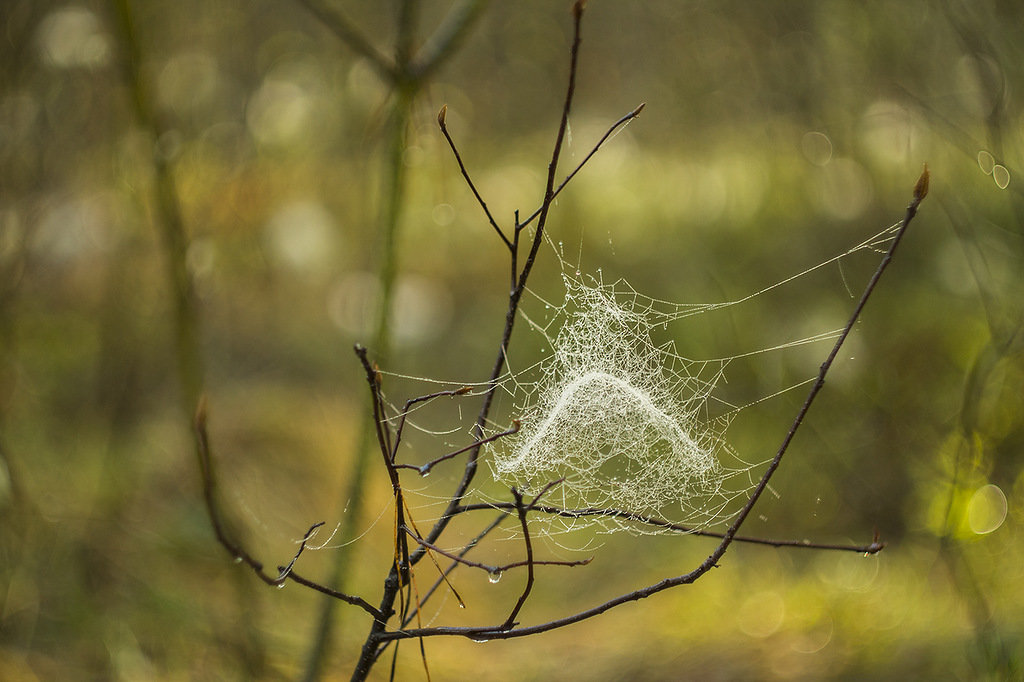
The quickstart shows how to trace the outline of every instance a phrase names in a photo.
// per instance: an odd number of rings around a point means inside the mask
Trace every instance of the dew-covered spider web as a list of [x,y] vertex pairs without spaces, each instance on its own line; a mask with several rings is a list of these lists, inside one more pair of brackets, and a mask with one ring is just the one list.
[[547,336],[551,357],[539,367],[539,379],[531,386],[520,383],[515,412],[520,413],[520,432],[492,446],[490,460],[495,478],[534,494],[553,480],[561,481],[545,496],[545,503],[572,510],[613,508],[635,516],[665,518],[681,523],[708,523],[719,511],[707,504],[720,493],[727,474],[719,458],[728,417],[710,418],[707,404],[725,366],[723,361],[693,362],[678,356],[672,343],[658,345],[651,336],[654,327],[667,324],[666,312],[655,307],[655,302],[625,288],[625,284],[607,285],[592,277],[590,282],[564,275],[565,299],[544,326],[531,325],[536,332]]
[[827,260],[733,301],[684,305],[643,296],[622,279],[606,284],[600,271],[587,274],[562,260],[562,300],[550,301],[536,294],[524,307],[512,343],[522,342],[524,334],[538,335],[546,350],[543,360],[525,367],[511,366],[498,385],[504,407],[500,416],[493,415],[485,436],[508,430],[510,418],[519,423],[518,431],[484,446],[481,457],[489,466],[494,482],[481,481],[471,496],[497,505],[509,502],[510,485],[523,492],[527,500],[544,491],[543,497],[530,516],[531,531],[555,535],[585,527],[604,531],[659,532],[709,528],[728,520],[746,501],[774,447],[751,454],[741,453],[729,444],[727,429],[743,409],[806,385],[815,378],[812,371],[796,381],[735,405],[718,396],[730,364],[742,357],[756,357],[808,346],[821,361],[846,320],[841,314],[830,328],[720,357],[693,359],[678,353],[671,327],[685,318],[739,305],[758,305],[756,300],[784,286],[797,286],[814,272],[830,267],[843,276],[843,262],[855,253],[882,251],[897,229],[894,225]]

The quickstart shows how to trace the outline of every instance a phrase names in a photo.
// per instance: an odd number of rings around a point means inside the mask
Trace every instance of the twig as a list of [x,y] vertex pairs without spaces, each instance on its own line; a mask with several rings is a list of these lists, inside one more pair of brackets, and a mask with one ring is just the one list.
[[[513,287],[510,291],[503,330],[497,355],[487,385],[487,389],[474,429],[478,438],[483,439],[483,431],[489,416],[499,378],[505,366],[507,348],[511,338],[521,299],[543,238],[548,212],[553,199],[553,186],[561,147],[566,131],[575,89],[580,41],[580,27],[584,1],[578,0],[573,6],[574,26],[574,36],[570,52],[570,63],[568,83],[555,144],[550,162],[544,200],[528,258],[517,279],[514,269],[519,236],[522,232],[517,216],[512,253],[513,265]],[[435,542],[450,522],[456,509],[466,494],[477,472],[479,455],[481,446],[474,446],[469,452],[463,475],[451,497],[448,505],[425,539],[429,542]],[[420,549],[411,558],[414,564],[419,560],[425,550]]]
[[524,589],[503,625],[503,629],[512,629],[516,624],[515,619],[523,606],[532,590],[534,582],[534,568],[535,564],[531,539],[527,519],[527,511],[523,504],[522,494],[514,486],[511,491],[522,530],[524,534],[524,543],[526,552],[527,572],[527,579]]
[[390,456],[393,463],[395,461],[408,415],[412,407],[417,404],[430,401],[437,398],[446,396],[451,397],[462,396],[468,393],[472,390],[470,386],[465,386],[454,390],[445,390],[414,398],[407,400],[403,408],[399,422],[395,435],[394,442]]
[[305,549],[309,540],[313,537],[318,529],[326,524],[322,521],[311,526],[307,531],[302,540],[299,548],[294,556],[287,566],[282,567],[278,566],[279,575],[274,584],[280,585],[284,583],[291,573],[295,564]]
[[[574,97],[578,65],[579,48],[581,41],[581,21],[585,1],[579,0],[573,5],[574,26],[573,41],[570,53],[570,62],[569,79],[554,147],[549,165],[543,202],[539,210],[538,224],[530,251],[521,273],[517,290],[525,289],[526,279],[531,271],[542,240],[542,234],[546,225],[548,215],[555,196],[554,183],[563,143],[568,127],[568,119]],[[517,219],[515,228],[517,233],[521,232],[526,226]]]
[[[483,570],[489,574],[496,575],[512,569],[527,566],[532,562],[524,560],[497,565],[486,564],[465,559],[463,555],[450,552],[420,537],[410,528],[404,526],[401,530],[408,534],[417,544],[431,551],[468,567]],[[591,557],[586,559],[573,561],[553,560],[533,560],[532,565],[544,565],[565,566],[570,567],[590,564],[593,558]]]
[[503,437],[517,433],[520,429],[520,424],[519,420],[513,420],[513,424],[511,428],[505,431],[494,434],[484,439],[478,440],[471,444],[462,448],[444,455],[422,465],[400,464],[394,464],[395,468],[415,469],[421,476],[425,476],[430,473],[434,466],[457,456],[470,450],[477,449],[483,445],[493,442]]
[[[626,123],[638,117],[646,105],[646,103],[641,103],[638,107],[624,116],[614,123],[609,128],[591,150],[569,175],[560,183],[553,193],[553,198],[556,198],[562,190],[584,166],[596,153],[611,136],[614,132]],[[517,220],[517,225],[524,227],[526,226],[539,216],[541,209],[537,208],[521,225]]]
[[269,585],[279,586],[289,579],[353,605],[358,606],[376,618],[382,618],[382,612],[361,598],[348,595],[312,582],[300,577],[292,571],[295,564],[316,529],[323,525],[323,521],[310,527],[303,539],[299,549],[287,567],[280,568],[277,577],[266,573],[263,564],[237,543],[230,538],[220,515],[219,508],[216,501],[215,482],[211,473],[212,459],[209,446],[205,400],[202,400],[195,414],[194,422],[197,450],[199,454],[205,505],[217,540],[237,562],[243,563],[251,568],[260,580]]
[[356,343],[354,350],[364,368],[366,379],[370,389],[375,432],[380,450],[395,494],[400,495],[401,489],[397,472],[391,458],[392,446],[392,439],[385,412],[384,402],[381,393],[381,376],[379,370],[370,363],[367,354],[367,349]]
[[[582,518],[596,516],[623,519],[688,535],[722,539],[726,533],[704,530],[658,518],[614,508],[596,508],[568,509],[551,506],[537,506],[532,508],[539,512],[569,518]],[[777,540],[745,536],[735,536],[732,541],[750,544],[756,544],[774,547],[784,547],[825,550],[846,551],[862,554],[875,554],[884,548],[885,544],[876,536],[870,544],[858,545],[819,543],[803,540]],[[458,508],[457,513],[487,510],[500,510],[510,513],[516,508],[513,503],[475,503],[462,505]]]
[[[447,578],[460,564],[460,560],[476,547],[482,540],[501,524],[501,523],[509,514],[501,511],[491,523],[482,530],[468,543],[463,548],[457,555],[451,557],[452,563],[446,568],[442,574],[426,592],[421,602],[417,607],[418,610],[425,604],[441,584],[447,582]],[[411,620],[411,615],[401,624],[404,628]]]
[[820,367],[818,376],[809,393],[793,422],[777,453],[769,465],[748,501],[740,511],[736,519],[727,531],[720,547],[723,553],[768,485],[771,477],[774,473],[818,394],[824,385],[826,376],[834,361],[889,264],[910,223],[916,215],[918,207],[928,193],[930,175],[926,165],[914,188],[912,201],[908,206],[900,227],[875,272],[866,286],[847,324],[836,340],[832,350]]
[[477,639],[507,639],[532,635],[552,630],[595,617],[623,604],[638,601],[668,589],[695,582],[717,565],[735,539],[740,528],[767,487],[815,399],[824,385],[826,376],[841,348],[886,269],[928,191],[929,173],[926,165],[914,188],[913,199],[908,206],[897,232],[874,274],[867,284],[847,324],[821,367],[817,378],[776,453],[748,500],[715,549],[701,564],[686,574],[662,580],[646,587],[618,596],[592,608],[538,625],[514,629],[467,627],[440,627],[398,631],[380,634],[382,640],[435,636],[462,636]]
[[458,149],[447,128],[446,121],[447,106],[445,103],[440,110],[437,117],[439,127],[454,155],[462,175],[477,201],[483,210],[490,224],[508,249],[513,250],[513,245],[496,221],[472,180],[466,168]]

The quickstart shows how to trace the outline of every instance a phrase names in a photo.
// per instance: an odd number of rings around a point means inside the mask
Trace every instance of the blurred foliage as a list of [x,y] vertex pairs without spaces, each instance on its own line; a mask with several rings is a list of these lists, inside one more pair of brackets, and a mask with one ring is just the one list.
[[[876,558],[740,547],[700,583],[542,637],[485,645],[441,639],[426,642],[435,679],[459,679],[481,668],[489,679],[720,679],[1020,679],[1024,664],[1022,582],[1024,205],[1019,178],[1024,167],[1024,13],[1015,1],[593,2],[584,26],[582,64],[568,157],[579,160],[609,123],[645,100],[645,113],[604,149],[558,201],[550,231],[569,259],[659,298],[680,301],[731,300],[823,260],[897,220],[925,160],[932,169],[932,193],[824,394],[746,533],[865,542],[876,528],[889,547]],[[154,222],[152,147],[134,121],[107,4],[10,0],[0,10],[0,496],[0,675],[1,679],[283,679],[298,674],[318,599],[297,587],[270,591],[237,568],[214,542],[202,505],[187,423],[181,420],[164,257]],[[367,401],[350,345],[365,338],[375,288],[372,267],[387,87],[297,2],[135,2],[142,73],[166,128],[155,149],[174,168],[189,236],[188,262],[199,294],[213,431],[227,503],[267,564],[287,558],[310,523],[344,515],[337,498]],[[496,3],[418,103],[406,158],[410,179],[389,371],[472,382],[486,376],[500,332],[507,264],[433,124],[440,105],[484,196],[500,221],[537,206],[563,86],[569,21],[562,2]],[[614,537],[586,569],[544,572],[525,618],[535,622],[691,568],[711,549],[699,538]],[[840,325],[867,264],[853,264],[822,282],[773,296],[741,319],[687,323],[675,339],[682,355],[712,356],[721,348],[754,349]],[[798,396],[789,394],[742,413],[728,439],[751,459],[767,459],[789,425]],[[729,395],[763,396],[813,372],[819,357],[799,353],[730,368]],[[358,552],[357,591],[374,602],[388,559],[389,530],[381,522],[359,544],[304,555],[303,574],[323,574],[334,551]],[[511,577],[496,586],[466,574],[471,622],[490,622],[519,589]],[[377,45],[391,44],[391,5],[337,1]],[[346,675],[369,622],[363,613],[350,616],[332,652],[331,666]],[[386,506],[387,488],[382,475],[373,485],[366,527]],[[547,252],[534,285],[554,291],[558,262]],[[399,679],[422,676],[412,645],[399,656]],[[423,6],[423,25],[437,21],[450,3]]]

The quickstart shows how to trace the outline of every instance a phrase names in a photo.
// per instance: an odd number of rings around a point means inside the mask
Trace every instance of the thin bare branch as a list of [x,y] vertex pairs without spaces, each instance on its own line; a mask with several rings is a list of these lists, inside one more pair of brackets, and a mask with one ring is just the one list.
[[527,511],[523,504],[522,494],[514,487],[510,490],[514,498],[517,513],[524,536],[524,543],[526,552],[527,572],[527,579],[524,589],[502,627],[506,629],[511,629],[517,624],[515,619],[521,610],[533,588],[534,580],[534,568],[535,564],[531,539],[527,519]]
[[747,502],[741,510],[723,538],[721,548],[723,553],[765,490],[811,406],[824,385],[826,376],[881,278],[891,262],[894,253],[901,242],[910,223],[916,215],[918,207],[927,194],[930,175],[926,165],[915,186],[911,203],[907,207],[903,220],[889,247],[865,288],[846,325],[836,341],[830,353],[820,367],[818,376],[790,428],[779,449]]
[[[582,3],[578,1],[573,7],[574,25],[574,36],[570,52],[569,78],[558,131],[549,167],[544,201],[529,255],[519,276],[513,271],[513,286],[510,292],[506,313],[505,322],[497,355],[487,384],[488,388],[474,427],[477,437],[482,440],[485,427],[489,417],[499,379],[505,366],[507,348],[511,338],[521,299],[543,238],[548,213],[553,197],[553,186],[560,152],[566,131],[575,89],[580,41],[580,29],[582,13]],[[426,538],[430,542],[435,542],[453,518],[453,513],[469,489],[478,469],[478,461],[481,445],[470,449],[462,478],[451,496],[448,506],[436,522]],[[521,228],[517,223],[511,257],[515,260]],[[414,563],[420,559],[425,550],[421,549],[411,558]]]
[[[571,509],[543,505],[531,507],[539,512],[569,518],[582,518],[598,516],[626,520],[692,536],[722,539],[726,533],[699,529],[691,526],[671,522],[667,520],[613,508],[593,508]],[[808,540],[778,540],[745,536],[735,536],[732,541],[743,543],[777,547],[842,551],[864,554],[875,554],[884,548],[885,544],[876,537],[868,545],[858,545],[812,542]],[[475,503],[462,505],[458,508],[457,513],[487,510],[499,510],[510,513],[516,509],[513,503]]]
[[477,189],[471,178],[459,152],[447,128],[446,121],[447,105],[444,104],[438,114],[437,121],[442,133],[449,145],[459,166],[461,174],[484,212],[490,224],[507,247],[511,250],[513,245],[497,223],[484,200]]
[[[628,122],[638,117],[646,105],[646,103],[641,103],[638,107],[621,118],[610,126],[610,127],[594,146],[591,150],[569,175],[560,183],[553,193],[553,198],[556,198],[562,190],[595,154],[612,135],[617,130]],[[517,225],[521,227],[525,227],[539,216],[541,211],[540,206],[523,222],[519,224],[517,220]]]
[[[419,536],[409,527],[403,525],[402,530],[418,544],[422,547],[465,566],[482,570],[489,574],[496,575],[512,569],[527,566],[532,562],[526,560],[518,561],[495,565],[472,561],[464,558],[464,555],[456,554],[431,543]],[[572,561],[554,560],[533,560],[532,565],[542,565],[565,566],[569,567],[586,565],[593,561],[593,556],[585,559]]]
[[407,418],[411,408],[415,405],[433,400],[439,397],[454,397],[466,395],[473,390],[468,386],[464,386],[454,390],[444,390],[407,400],[402,410],[398,426],[395,433],[394,442],[390,456],[393,463],[397,457],[397,453],[402,437]]
[[308,588],[333,598],[353,605],[358,606],[375,618],[380,617],[381,613],[379,610],[361,598],[348,595],[325,585],[310,580],[293,571],[288,574],[287,579]]
[[483,445],[493,442],[503,437],[517,433],[520,429],[520,424],[519,420],[514,420],[511,428],[507,430],[476,441],[469,445],[435,459],[431,461],[419,466],[407,464],[395,464],[395,468],[415,469],[421,476],[425,476],[430,473],[434,466],[457,456],[471,450],[477,449]]
[[[578,65],[579,49],[581,42],[581,22],[584,3],[579,1],[573,5],[574,32],[570,55],[569,79],[554,147],[549,165],[544,196],[537,219],[538,223],[529,254],[523,268],[517,289],[525,289],[525,281],[531,270],[541,243],[549,212],[554,199],[554,183],[561,152],[568,125],[568,120],[574,97]],[[519,233],[524,229],[525,225],[517,220],[516,229]]]
[[391,436],[386,417],[383,398],[381,394],[381,376],[379,370],[371,364],[368,358],[366,348],[357,344],[354,348],[355,352],[364,368],[371,395],[373,419],[379,447],[385,463],[394,492],[397,494],[400,489],[400,485],[397,473],[391,459]]
[[462,636],[477,639],[507,639],[532,635],[552,630],[595,617],[623,604],[641,600],[662,591],[686,584],[691,584],[716,567],[736,537],[740,528],[767,487],[773,475],[777,470],[794,437],[824,384],[829,370],[894,255],[927,192],[929,173],[926,166],[914,189],[914,197],[908,206],[899,228],[873,275],[865,287],[847,324],[820,368],[818,376],[776,453],[748,500],[723,536],[715,550],[698,566],[686,574],[666,579],[632,592],[626,593],[586,610],[538,625],[520,628],[439,627],[381,633],[379,637],[383,641],[413,637],[444,636]]
[[[436,591],[440,585],[447,582],[447,578],[460,564],[460,560],[476,547],[482,540],[501,524],[501,522],[509,515],[501,511],[492,522],[482,530],[468,543],[463,548],[455,557],[452,557],[452,563],[445,569],[443,573],[427,591],[424,596],[422,601],[417,608],[421,608],[425,603]],[[401,624],[404,628],[411,620],[411,615]]]
[[264,565],[230,537],[221,516],[216,497],[215,481],[212,475],[212,458],[208,437],[205,399],[199,403],[194,419],[194,432],[199,455],[205,505],[217,540],[237,562],[247,565],[257,576],[260,580],[269,585],[279,586],[289,579],[353,605],[358,606],[376,618],[381,618],[381,611],[377,609],[361,598],[348,595],[307,580],[295,574],[292,570],[296,562],[306,547],[308,541],[323,522],[314,525],[306,532],[299,549],[287,567],[281,567],[277,576],[269,575],[264,569]]
[[278,567],[279,575],[276,580],[276,584],[280,585],[286,580],[291,573],[295,564],[305,549],[309,540],[315,535],[318,529],[326,524],[322,521],[312,525],[308,530],[301,541],[299,548],[287,566],[282,567]]

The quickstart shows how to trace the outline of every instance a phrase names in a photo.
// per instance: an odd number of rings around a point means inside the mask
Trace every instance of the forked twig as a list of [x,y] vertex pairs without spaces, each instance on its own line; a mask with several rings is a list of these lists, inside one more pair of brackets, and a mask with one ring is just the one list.
[[[539,505],[532,508],[539,512],[567,518],[582,518],[598,516],[625,520],[683,534],[701,537],[723,539],[726,533],[699,529],[692,526],[671,522],[667,520],[614,508],[596,508],[568,509],[552,506]],[[806,540],[777,540],[746,536],[735,536],[732,541],[742,543],[787,548],[845,551],[862,554],[876,554],[886,546],[876,535],[869,545],[857,545],[813,542]],[[459,513],[489,510],[502,510],[509,514],[516,509],[514,503],[474,503],[461,505],[457,511]]]
[[[555,180],[575,91],[583,0],[578,0],[573,7],[574,20],[568,83],[540,207],[523,222],[517,212],[511,237],[501,229],[477,190],[446,127],[444,107],[437,120],[466,181],[491,224],[510,251],[511,286],[499,348],[474,427],[474,443],[420,466],[395,463],[407,415],[414,402],[450,393],[442,392],[407,402],[394,433],[387,418],[378,370],[368,362],[365,349],[357,347],[370,386],[377,437],[396,500],[395,558],[384,585],[380,608],[371,611],[375,619],[365,642],[352,679],[364,680],[372,665],[391,642],[411,638],[422,639],[433,636],[462,636],[480,640],[516,638],[541,633],[595,617],[623,604],[640,600],[671,588],[695,582],[717,565],[733,542],[748,542],[776,546],[840,549],[876,553],[885,545],[876,537],[870,545],[855,547],[745,538],[738,532],[767,488],[822,387],[835,360],[881,278],[928,191],[928,169],[924,168],[896,234],[818,373],[779,448],[746,501],[724,533],[711,533],[616,509],[570,510],[538,505],[539,498],[554,484],[550,484],[529,504],[524,503],[521,492],[512,488],[513,502],[496,505],[462,504],[476,475],[482,445],[516,431],[518,427],[484,438],[498,382],[506,364],[506,353],[521,300],[543,240],[552,201],[616,130],[641,112],[643,104],[612,125],[582,162],[556,187]],[[521,627],[515,622],[533,589],[536,565],[551,564],[572,566],[588,563],[536,560],[527,517],[530,511],[574,517],[601,515],[625,519],[670,530],[718,538],[717,548],[701,563],[688,572],[618,596],[583,611],[537,625]],[[406,629],[450,572],[460,564],[494,573],[526,565],[527,581],[508,617],[498,625],[467,627],[419,627]],[[424,474],[437,464],[468,452],[461,478],[440,517],[425,536],[419,532],[406,510],[398,469],[415,469]],[[514,510],[522,528],[526,559],[502,566],[492,566],[466,559],[466,554]],[[455,515],[484,508],[499,509],[500,515],[458,554],[441,548],[437,542]],[[436,553],[454,562],[422,598],[413,584],[412,569],[425,555],[433,560]],[[519,248],[525,228],[536,221],[525,258],[520,264]],[[402,629],[390,632],[386,629],[397,599],[400,605],[399,620]],[[295,579],[290,570],[299,554],[288,567],[281,569],[282,577]],[[409,537],[417,545],[414,551],[409,550]]]
[[912,200],[889,247],[862,293],[847,323],[819,370],[818,376],[776,453],[749,498],[723,536],[715,550],[698,566],[689,572],[616,597],[596,606],[559,619],[528,627],[504,629],[500,626],[491,628],[469,627],[433,627],[382,633],[379,637],[384,640],[434,636],[463,636],[479,640],[516,638],[545,632],[595,617],[623,604],[640,600],[671,588],[695,582],[717,565],[735,539],[740,528],[767,487],[817,396],[824,385],[826,377],[839,352],[892,259],[923,199],[927,196],[930,176],[926,165],[914,188]]
[[457,554],[442,548],[432,543],[427,542],[410,528],[406,526],[401,529],[419,545],[435,553],[467,567],[479,569],[492,575],[498,575],[512,569],[530,565],[547,565],[572,567],[586,565],[592,561],[592,557],[581,560],[566,561],[562,560],[523,560],[494,565],[465,559],[463,554]]
[[484,212],[490,224],[508,249],[513,250],[513,245],[496,221],[472,180],[464,163],[456,145],[449,132],[446,124],[447,104],[444,104],[438,113],[437,120],[439,127],[454,155],[462,175],[471,191]]
[[511,629],[517,624],[515,620],[532,590],[534,582],[534,569],[535,563],[527,519],[527,511],[523,504],[522,494],[514,487],[510,490],[514,498],[517,513],[524,536],[524,543],[526,552],[527,572],[527,579],[524,589],[502,627],[504,629]]
[[493,434],[486,438],[474,442],[464,447],[439,457],[422,465],[400,464],[394,464],[395,468],[415,469],[421,476],[425,476],[430,473],[434,466],[471,450],[478,449],[483,445],[494,442],[501,438],[517,433],[520,429],[520,424],[519,420],[513,420],[512,427],[505,431]]
[[409,412],[414,405],[430,401],[440,397],[454,397],[466,395],[473,389],[468,386],[464,386],[458,389],[438,391],[427,395],[421,396],[407,400],[402,410],[390,456],[392,463],[396,460],[398,450],[402,437]]
[[[505,244],[510,250],[514,249],[514,245],[507,237],[497,223],[470,177],[459,152],[447,128],[446,121],[447,105],[443,105],[437,116],[439,126],[455,157],[464,178],[478,203],[484,211],[491,225]],[[552,192],[552,199],[556,198],[561,192],[618,129],[639,116],[647,103],[642,103],[633,110],[614,122],[576,167],[562,181]],[[542,207],[538,207],[527,219],[521,222],[516,218],[516,231],[518,232],[539,217]]]
[[276,581],[278,585],[283,584],[286,579],[291,575],[293,567],[305,549],[309,540],[314,536],[319,528],[326,524],[322,521],[311,526],[302,539],[299,548],[287,566],[278,566],[279,575]]
[[[568,82],[557,134],[548,169],[548,176],[541,210],[528,257],[521,271],[517,271],[519,238],[523,228],[516,223],[511,257],[512,263],[512,286],[507,304],[504,328],[481,408],[474,426],[474,431],[479,441],[484,439],[483,433],[489,417],[499,379],[505,366],[506,354],[523,294],[543,239],[549,209],[554,197],[554,181],[561,149],[568,125],[568,118],[574,96],[580,44],[580,32],[584,1],[578,0],[573,4],[573,39],[570,50],[570,64]],[[478,461],[481,445],[474,445],[469,453],[462,478],[450,498],[448,505],[424,540],[434,543],[450,523],[455,511],[468,491],[478,469]],[[414,564],[422,558],[424,550],[419,550],[410,558]]]
[[[616,131],[625,124],[638,117],[647,104],[642,102],[639,106],[612,124],[590,151],[576,167],[554,190],[552,197],[555,199],[566,186],[612,135]],[[526,220],[521,223],[516,223],[521,227],[526,227],[535,219],[539,216],[541,208],[537,208]]]
[[381,612],[361,598],[345,594],[301,577],[293,571],[294,566],[317,529],[322,526],[323,522],[315,524],[309,528],[301,542],[300,548],[286,567],[279,567],[278,575],[274,576],[265,572],[263,564],[238,543],[231,539],[221,516],[216,496],[216,483],[212,473],[212,456],[210,451],[207,427],[206,399],[202,399],[194,416],[194,431],[200,462],[204,502],[217,540],[235,560],[250,567],[260,580],[269,585],[279,586],[290,580],[348,603],[359,607],[376,618],[381,618]]

